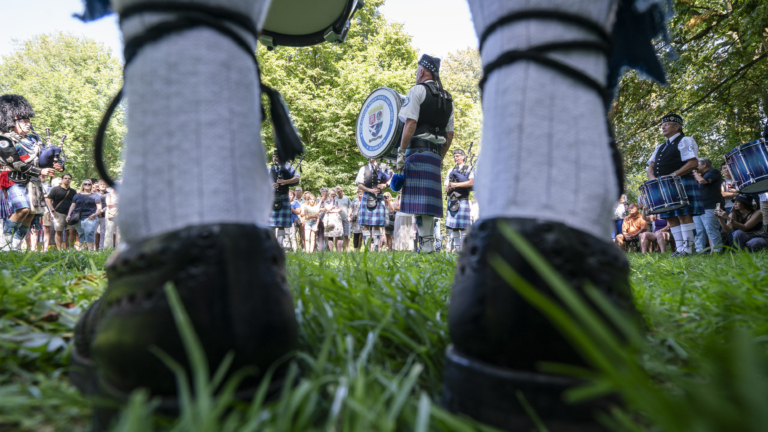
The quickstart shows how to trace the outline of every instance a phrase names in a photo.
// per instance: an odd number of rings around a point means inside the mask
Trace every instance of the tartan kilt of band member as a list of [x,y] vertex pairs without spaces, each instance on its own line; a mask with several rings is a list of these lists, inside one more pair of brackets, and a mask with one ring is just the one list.
[[6,190],[7,196],[6,200],[12,214],[19,210],[27,208],[31,208],[29,199],[26,194],[26,187],[18,184],[15,184]]
[[288,194],[275,194],[275,199],[282,199],[283,207],[279,210],[272,210],[269,219],[269,226],[277,228],[290,228],[292,225],[292,212]]
[[358,224],[361,226],[386,226],[386,212],[383,201],[378,201],[375,210],[369,210],[366,204],[368,197],[374,197],[376,196],[368,192],[364,192],[358,215]]
[[0,189],[0,220],[9,218],[13,213],[9,201],[6,197],[7,191]]
[[700,215],[704,214],[703,200],[702,199],[699,184],[692,175],[688,175],[680,178],[682,187],[683,187],[689,202],[688,206],[668,212],[657,214],[657,217],[665,219],[669,217],[673,217],[687,215]]
[[462,199],[458,202],[460,206],[458,212],[451,212],[448,208],[450,201],[446,207],[446,212],[445,225],[447,228],[458,229],[468,229],[471,224],[470,211],[470,204],[468,199]]
[[402,192],[401,212],[416,215],[427,215],[443,218],[443,208],[441,174],[441,168],[442,160],[439,155],[430,151],[421,151],[410,155],[406,152],[407,159],[404,170],[405,182]]

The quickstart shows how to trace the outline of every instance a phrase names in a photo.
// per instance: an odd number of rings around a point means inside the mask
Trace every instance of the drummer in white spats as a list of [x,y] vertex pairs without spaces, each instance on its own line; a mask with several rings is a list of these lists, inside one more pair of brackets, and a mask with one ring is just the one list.
[[694,253],[695,227],[693,216],[704,214],[704,208],[698,183],[691,173],[698,167],[698,145],[692,137],[685,136],[682,129],[683,123],[682,117],[673,113],[664,116],[661,120],[661,131],[667,140],[656,147],[648,162],[647,176],[650,181],[662,176],[673,175],[678,176],[689,201],[688,206],[668,212],[658,214],[657,217],[667,220],[670,226],[670,231],[674,237],[677,249],[670,257],[679,257]]

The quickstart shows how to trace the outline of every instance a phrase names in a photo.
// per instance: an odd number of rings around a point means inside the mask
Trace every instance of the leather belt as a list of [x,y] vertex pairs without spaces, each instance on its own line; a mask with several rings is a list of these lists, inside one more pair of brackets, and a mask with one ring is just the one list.
[[428,149],[439,154],[440,145],[426,140],[420,139],[412,139],[409,144],[408,149]]

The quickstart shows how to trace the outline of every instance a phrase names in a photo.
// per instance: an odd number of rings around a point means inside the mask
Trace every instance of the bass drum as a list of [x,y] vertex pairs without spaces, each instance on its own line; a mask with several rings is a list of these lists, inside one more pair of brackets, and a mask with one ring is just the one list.
[[379,159],[397,160],[397,148],[400,144],[402,138],[403,122],[398,118],[400,110],[406,98],[393,89],[386,87],[380,87],[373,91],[365,101],[358,115],[355,134],[358,148],[366,159],[374,158]]
[[273,0],[267,14],[259,41],[270,49],[279,46],[303,47],[318,44],[325,41],[342,43],[345,39],[350,25],[350,21],[356,11],[364,6],[364,0]]

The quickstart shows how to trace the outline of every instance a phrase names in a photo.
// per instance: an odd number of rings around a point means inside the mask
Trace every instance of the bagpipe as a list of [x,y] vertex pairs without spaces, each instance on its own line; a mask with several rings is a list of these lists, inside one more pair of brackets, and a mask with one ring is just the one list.
[[40,151],[38,158],[38,165],[42,168],[53,168],[55,164],[60,164],[64,168],[67,159],[63,149],[63,145],[67,135],[63,134],[61,137],[59,146],[55,146],[51,145],[50,128],[46,128],[46,147]]
[[[468,151],[469,160],[465,160],[465,164],[461,171],[451,170],[449,177],[449,182],[456,183],[460,183],[468,181],[470,175],[474,169],[474,164],[475,156],[472,152],[473,142],[471,142]],[[469,192],[473,189],[470,187],[463,187],[459,188],[454,188],[449,192],[447,192],[448,210],[452,212],[457,212],[460,208],[460,200],[463,198],[468,198]]]

